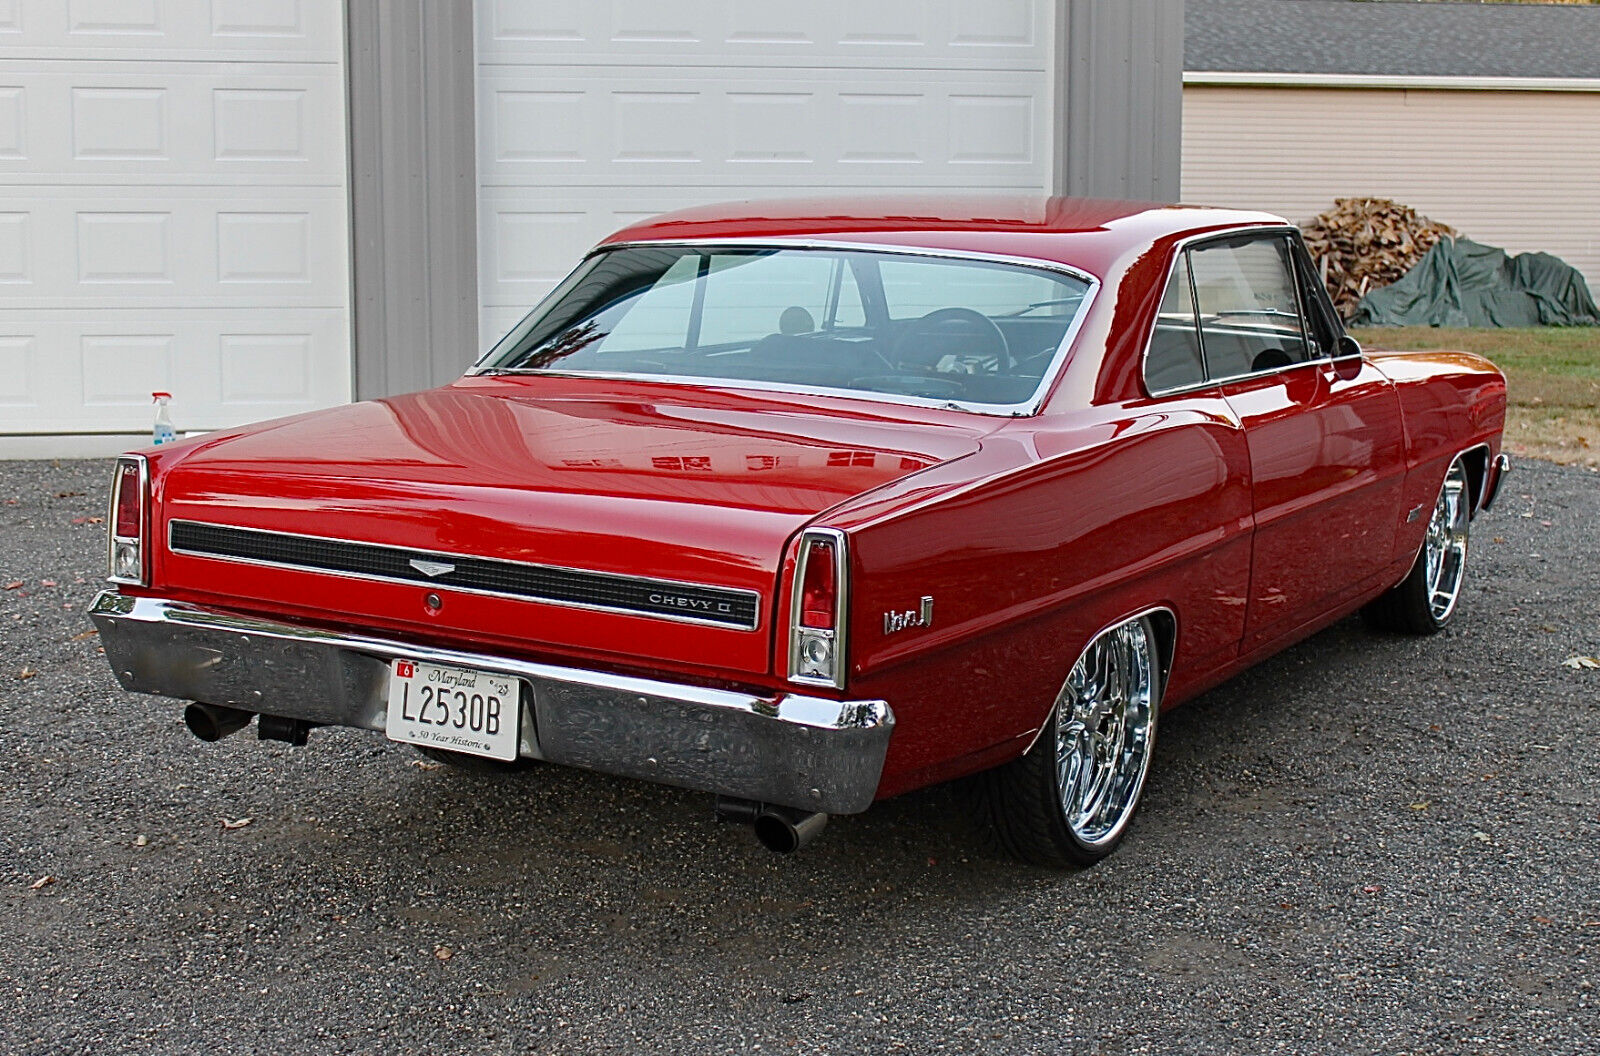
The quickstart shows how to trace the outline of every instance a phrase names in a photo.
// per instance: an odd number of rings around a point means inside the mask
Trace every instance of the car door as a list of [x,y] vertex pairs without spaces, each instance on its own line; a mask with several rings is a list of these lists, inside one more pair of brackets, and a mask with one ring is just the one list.
[[1254,530],[1243,652],[1248,652],[1297,633],[1363,592],[1391,563],[1404,472],[1404,443],[1398,399],[1392,385],[1344,336],[1293,232],[1275,230],[1210,240],[1190,247],[1187,258],[1199,315],[1204,368],[1242,424],[1249,453]]

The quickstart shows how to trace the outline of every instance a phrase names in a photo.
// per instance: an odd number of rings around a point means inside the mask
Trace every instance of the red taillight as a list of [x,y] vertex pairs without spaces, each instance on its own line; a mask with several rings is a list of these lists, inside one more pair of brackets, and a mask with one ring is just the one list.
[[845,660],[848,601],[848,578],[847,537],[839,529],[814,528],[805,530],[797,546],[795,575],[791,582],[788,657],[788,674],[791,681],[843,689],[845,684]]
[[148,478],[145,460],[140,456],[123,456],[116,464],[113,475],[108,531],[108,577],[112,582],[139,585],[146,584],[144,539]]
[[801,627],[832,630],[835,625],[837,579],[835,552],[831,541],[815,539],[809,541],[805,556],[800,619]]
[[115,486],[113,536],[125,539],[139,539],[141,532],[142,481],[140,464],[132,461],[122,461],[118,463]]

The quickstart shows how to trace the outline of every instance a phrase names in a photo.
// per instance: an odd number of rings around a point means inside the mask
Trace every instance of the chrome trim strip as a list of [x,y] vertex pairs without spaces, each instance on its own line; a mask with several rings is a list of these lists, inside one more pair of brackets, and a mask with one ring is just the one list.
[[[149,520],[151,514],[149,489],[150,481],[148,458],[139,454],[123,454],[115,460],[113,485],[110,492],[106,522],[107,540],[107,581],[115,584],[144,585],[149,578],[150,554],[145,544],[151,534]],[[140,534],[137,538],[125,537],[116,535],[117,502],[120,489],[122,462],[135,461],[139,468],[139,516]],[[137,578],[115,576],[115,553],[118,542],[134,542],[140,547],[141,575]]]
[[[849,583],[847,538],[841,530],[830,528],[809,528],[802,532],[797,547],[795,569],[790,588],[789,637],[787,679],[793,683],[843,689],[846,681],[848,657],[848,600]],[[835,605],[833,638],[835,654],[835,676],[832,680],[796,674],[799,664],[799,634],[804,578],[809,557],[810,540],[825,540],[833,543],[835,555]]]
[[761,695],[427,646],[270,620],[152,597],[133,597],[105,590],[88,611],[99,629],[109,662],[123,688],[325,724],[385,731],[390,661],[402,659],[503,673],[526,684],[521,754],[597,771],[814,811],[856,814],[874,801],[895,718],[883,700],[842,700],[779,692]]
[[284,532],[175,517],[167,523],[166,544],[169,552],[203,559],[278,568],[305,573],[414,586],[429,586],[428,582],[345,570],[329,569],[257,558],[238,557],[180,548],[172,544],[172,528],[179,524],[335,543],[408,551],[421,555],[445,557],[594,576],[635,584],[658,584],[664,587],[720,591],[753,599],[755,606],[754,622],[748,625],[702,619],[694,616],[623,608],[510,593],[438,582],[430,588],[512,600],[686,623],[742,632],[756,631],[762,627],[763,608],[761,592],[750,589],[623,574],[420,548],[413,548],[353,539]]
[[[644,240],[603,244],[589,251],[572,271],[582,268],[593,257],[615,249],[702,246],[721,248],[771,249],[807,249],[860,252],[1006,264],[1068,275],[1088,284],[1078,309],[1062,336],[1031,400],[1015,404],[992,404],[825,387],[687,376],[575,371],[540,371],[521,376],[547,376],[687,384],[719,389],[764,391],[855,399],[876,403],[931,407],[991,416],[1026,417],[1037,415],[1059,378],[1070,350],[1098,298],[1102,284],[1100,278],[1064,262],[975,251],[957,251],[879,243],[776,236],[768,239],[726,238]],[[465,377],[489,374],[496,369],[488,364],[504,337],[467,371]]]

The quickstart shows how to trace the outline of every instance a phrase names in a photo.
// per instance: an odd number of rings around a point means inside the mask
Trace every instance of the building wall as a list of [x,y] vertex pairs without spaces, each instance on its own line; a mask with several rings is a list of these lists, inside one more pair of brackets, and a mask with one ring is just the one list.
[[1600,286],[1600,92],[1188,85],[1184,87],[1182,199],[1189,203],[1264,208],[1302,223],[1331,205],[1335,197],[1370,196],[1391,198],[1482,242],[1515,252],[1542,251],[1556,255],[1584,273],[1593,291]]

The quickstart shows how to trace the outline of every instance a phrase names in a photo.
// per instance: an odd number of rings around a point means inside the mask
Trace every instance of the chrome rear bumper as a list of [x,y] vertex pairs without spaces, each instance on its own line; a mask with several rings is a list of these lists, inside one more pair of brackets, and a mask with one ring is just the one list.
[[521,755],[565,765],[828,814],[861,812],[874,800],[894,720],[885,701],[838,701],[792,694],[761,696],[450,650],[268,621],[155,598],[135,598],[106,590],[89,610],[115,674],[126,689],[307,721],[385,731],[390,660],[400,658],[503,672],[523,680]]

